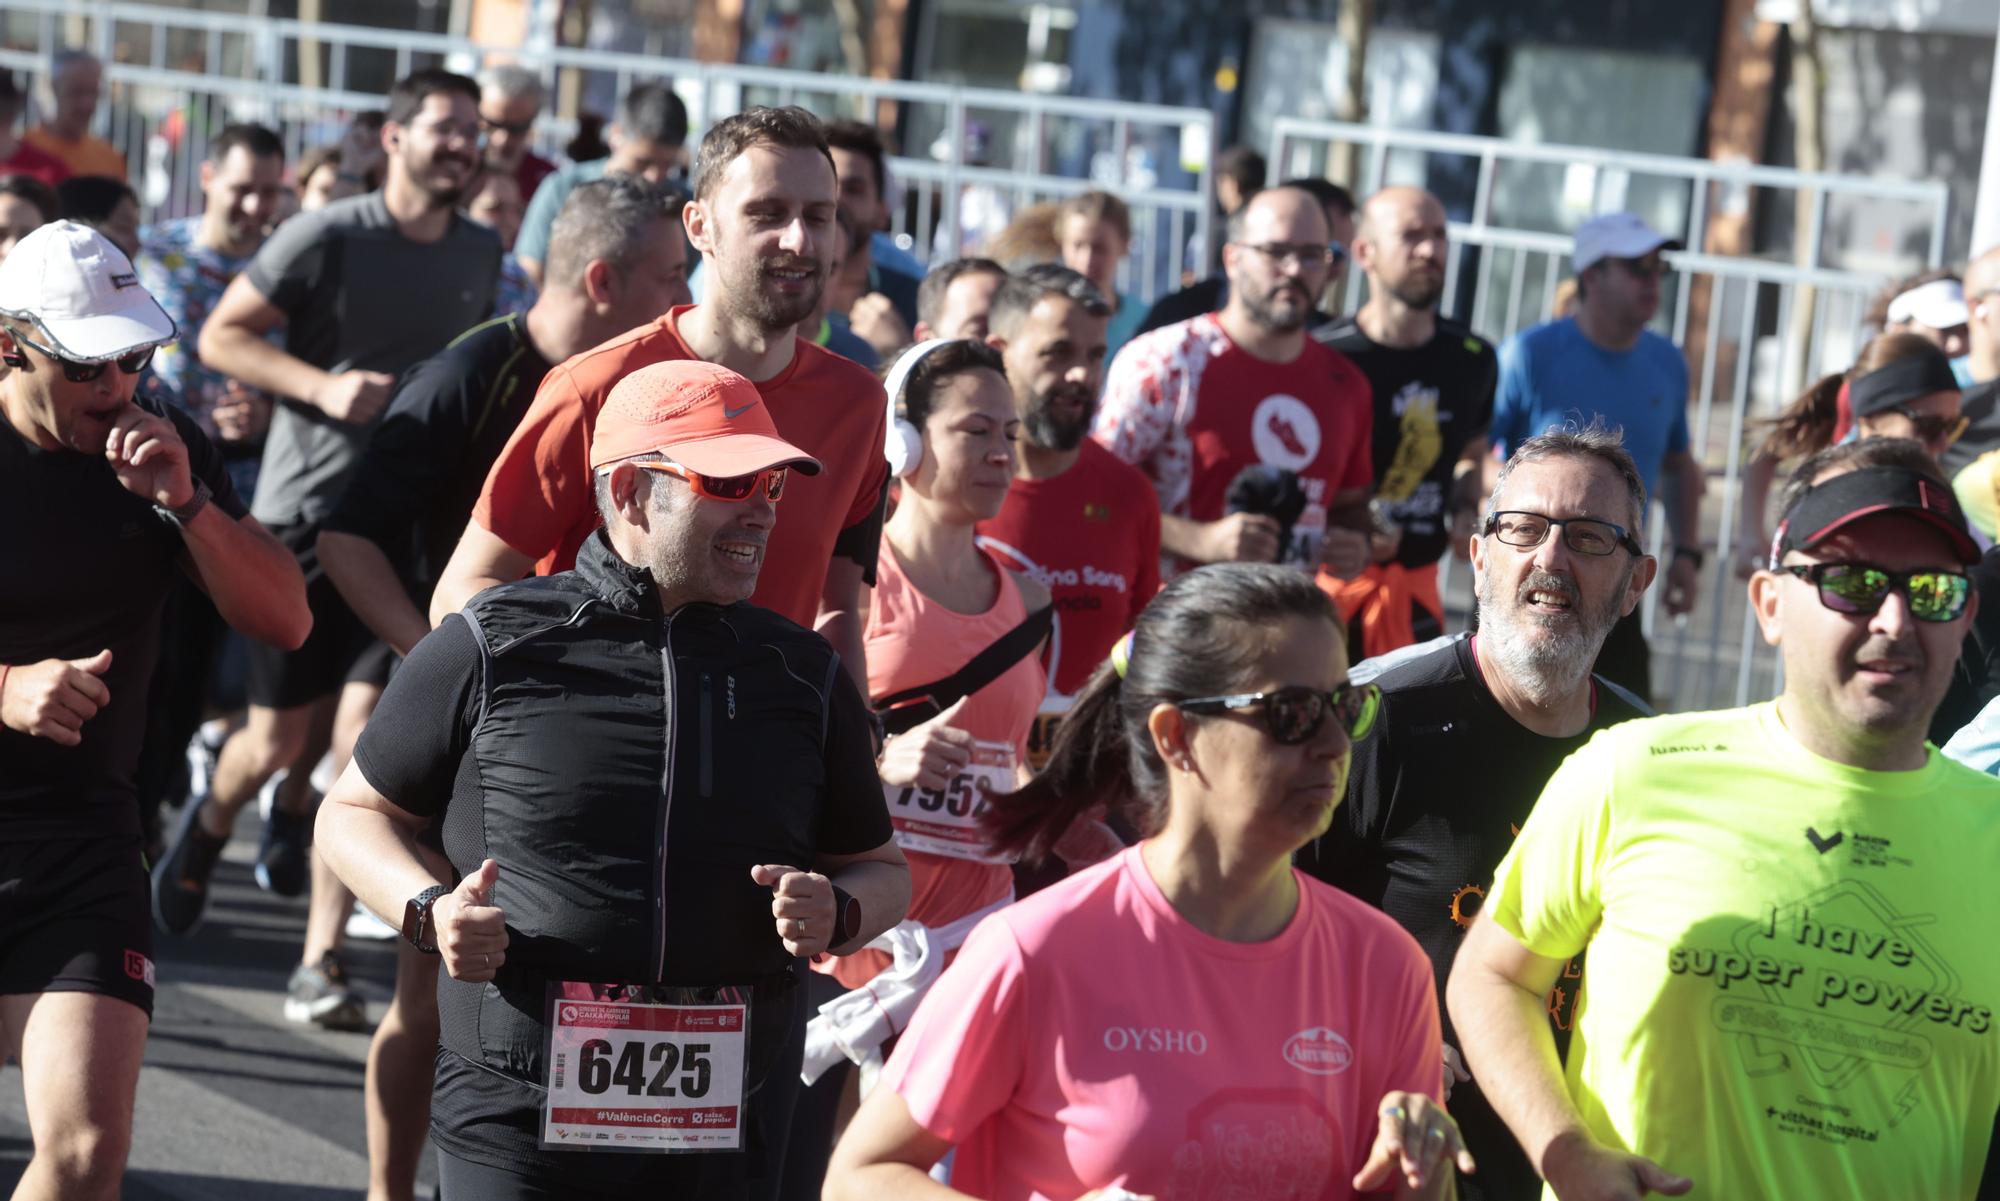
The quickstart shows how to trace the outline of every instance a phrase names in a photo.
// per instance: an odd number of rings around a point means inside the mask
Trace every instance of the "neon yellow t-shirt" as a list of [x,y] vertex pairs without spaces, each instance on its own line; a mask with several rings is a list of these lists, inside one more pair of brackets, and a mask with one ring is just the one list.
[[1627,1148],[1695,1181],[1697,1197],[1973,1198],[2000,1100],[2000,952],[1987,891],[2000,855],[2000,782],[1931,752],[1921,771],[1875,773],[1822,760],[1797,744],[1771,705],[1635,721],[1600,732],[1556,771],[1498,873],[1483,910],[1533,952],[1561,960],[1589,948],[1566,1070],[1568,1089],[1589,1129],[1606,1145]]

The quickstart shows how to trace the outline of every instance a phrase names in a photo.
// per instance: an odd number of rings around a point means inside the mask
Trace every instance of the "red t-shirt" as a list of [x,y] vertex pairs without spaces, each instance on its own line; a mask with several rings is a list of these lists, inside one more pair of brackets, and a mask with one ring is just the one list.
[[516,181],[524,204],[532,200],[540,183],[557,169],[556,164],[530,151],[526,151],[516,167]]
[[1165,899],[1136,846],[983,920],[923,1001],[880,1076],[924,1129],[956,1146],[952,1185],[968,1195],[996,1201],[1066,1201],[1114,1184],[1165,1201],[1346,1201],[1377,1134],[1381,1099],[1398,1089],[1436,1098],[1440,1090],[1440,1024],[1431,967],[1413,938],[1379,910],[1295,870],[1299,908],[1278,936],[1257,944],[1224,941],[1193,926]]
[[19,144],[14,154],[0,163],[0,174],[21,174],[29,176],[53,187],[70,178],[74,173],[66,161],[35,146],[24,139]]
[[1049,479],[1014,479],[999,515],[977,526],[982,543],[1011,566],[1048,586],[1054,599],[1057,620],[1046,657],[1054,693],[1070,696],[1079,690],[1159,588],[1160,511],[1157,496],[1145,476],[1088,439],[1072,468]]
[[[780,503],[753,602],[810,628],[817,616],[827,568],[843,531],[872,523],[888,476],[883,452],[886,403],[881,384],[866,370],[803,340],[796,340],[793,362],[777,376],[756,384],[781,435],[822,462],[819,476],[793,472]],[[588,453],[595,420],[616,381],[638,368],[658,362],[697,358],[677,334],[677,321],[691,306],[682,306],[645,325],[557,365],[544,379],[532,404],[491,469],[472,518],[519,553],[537,557],[536,572],[544,575],[572,568],[578,548],[599,523]],[[853,556],[872,572],[876,547],[872,531]]]
[[1093,436],[1119,458],[1138,467],[1153,480],[1163,513],[1205,523],[1226,516],[1225,495],[1240,471],[1257,463],[1296,472],[1308,500],[1280,560],[1310,569],[1317,565],[1328,505],[1335,493],[1372,485],[1372,391],[1367,379],[1349,360],[1308,337],[1300,354],[1288,363],[1269,363],[1244,351],[1230,339],[1214,313],[1142,334],[1121,349],[1109,370]]

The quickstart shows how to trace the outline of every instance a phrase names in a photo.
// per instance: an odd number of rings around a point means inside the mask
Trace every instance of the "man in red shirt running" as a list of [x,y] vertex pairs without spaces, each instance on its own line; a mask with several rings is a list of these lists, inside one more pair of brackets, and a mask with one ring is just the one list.
[[[1224,309],[1146,333],[1121,349],[1108,374],[1093,436],[1109,451],[1149,475],[1160,497],[1165,571],[1175,573],[1205,562],[1277,561],[1309,571],[1321,565],[1343,580],[1360,575],[1368,561],[1366,505],[1371,484],[1372,399],[1368,381],[1350,362],[1306,337],[1305,322],[1337,256],[1322,204],[1304,189],[1282,186],[1259,193],[1231,218],[1223,259],[1231,287]],[[1231,501],[1240,477],[1253,467],[1241,491],[1264,493],[1263,500],[1247,504]]]

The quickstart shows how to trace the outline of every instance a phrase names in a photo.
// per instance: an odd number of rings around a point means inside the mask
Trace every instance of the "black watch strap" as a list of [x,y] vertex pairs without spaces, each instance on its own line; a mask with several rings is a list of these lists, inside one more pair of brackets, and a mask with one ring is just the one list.
[[836,946],[843,945],[857,936],[861,928],[861,915],[859,901],[839,886],[833,884],[832,889],[836,914],[836,936],[829,945]]
[[1675,559],[1684,558],[1692,560],[1697,571],[1701,570],[1705,562],[1705,552],[1699,547],[1682,545],[1674,547],[1674,555]]
[[431,917],[431,909],[436,900],[450,892],[449,888],[438,885],[423,890],[407,902],[401,931],[404,939],[421,952],[432,953],[436,951],[435,932]]

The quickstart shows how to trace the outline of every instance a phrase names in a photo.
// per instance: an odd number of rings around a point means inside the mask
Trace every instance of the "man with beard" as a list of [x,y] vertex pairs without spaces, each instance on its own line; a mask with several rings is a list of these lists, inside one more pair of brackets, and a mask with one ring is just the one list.
[[[1635,720],[1600,734],[1556,771],[1502,865],[1456,959],[1446,997],[1470,1069],[1557,1197],[1627,1198],[1699,1188],[1703,1196],[1972,1198],[1978,1188],[2000,1094],[1993,1016],[2000,990],[1990,919],[1966,894],[2000,856],[2000,783],[1940,754],[1924,738],[1979,600],[1965,572],[1980,554],[1946,480],[1916,442],[1874,438],[1821,451],[1792,474],[1767,566],[1748,582],[1750,608],[1784,662],[1782,695],[1746,709]],[[1556,1055],[1543,1000],[1569,958],[1589,948],[1567,1062]]]
[[[1592,217],[1576,230],[1574,255],[1578,292],[1577,312],[1519,332],[1502,347],[1492,438],[1502,454],[1553,425],[1598,419],[1622,431],[1623,442],[1639,468],[1648,494],[1666,500],[1673,551],[1667,568],[1664,601],[1670,615],[1691,611],[1703,556],[1699,543],[1700,466],[1691,453],[1687,419],[1688,373],[1684,356],[1668,339],[1645,328],[1659,310],[1667,264],[1662,253],[1682,246],[1628,211]],[[1607,640],[1600,671],[1645,698],[1650,693],[1650,657],[1636,610],[1618,625]]]
[[[1337,257],[1322,204],[1306,190],[1282,186],[1257,194],[1232,217],[1223,256],[1230,283],[1230,297],[1223,310],[1153,331],[1129,342],[1110,366],[1094,435],[1109,451],[1148,474],[1160,498],[1164,574],[1223,561],[1281,562],[1309,571],[1324,566],[1340,579],[1351,579],[1366,569],[1372,408],[1367,380],[1354,366],[1305,335],[1306,319]],[[1290,522],[1265,511],[1228,511],[1228,495],[1246,468],[1256,469],[1267,492],[1303,493]]]
[[430,604],[434,624],[481,590],[528,574],[566,571],[599,521],[584,455],[598,413],[615,383],[641,366],[671,359],[702,359],[730,369],[755,382],[782,434],[826,465],[821,474],[792,482],[784,521],[773,531],[754,602],[827,636],[856,680],[865,682],[860,586],[873,581],[888,471],[883,455],[886,403],[881,384],[865,370],[797,336],[796,327],[817,305],[828,274],[838,193],[831,159],[819,121],[803,109],[757,107],[718,122],[702,140],[693,199],[682,213],[688,238],[712,268],[712,286],[701,303],[671,309],[656,320],[555,367],[494,466]]
[[1374,402],[1372,446],[1375,496],[1392,528],[1371,536],[1371,564],[1360,579],[1328,586],[1348,624],[1354,661],[1441,635],[1445,615],[1437,584],[1437,561],[1454,541],[1463,555],[1471,533],[1487,427],[1492,417],[1497,366],[1492,348],[1463,324],[1438,315],[1448,249],[1446,213],[1439,199],[1417,187],[1392,187],[1376,193],[1363,204],[1352,249],[1369,282],[1369,298],[1358,313],[1314,332],[1313,337],[1351,360],[1369,379]]
[[[1556,767],[1600,729],[1649,713],[1628,693],[1590,674],[1590,667],[1611,624],[1635,606],[1657,567],[1629,536],[1645,506],[1638,472],[1615,434],[1594,426],[1581,431],[1553,431],[1525,441],[1501,472],[1484,528],[1470,546],[1482,616],[1480,633],[1399,661],[1376,679],[1384,698],[1374,735],[1356,746],[1347,795],[1327,833],[1300,853],[1301,868],[1385,910],[1416,937],[1433,963],[1440,992],[1487,883]],[[1475,1082],[1467,1082],[1449,1024],[1445,1031],[1450,1108],[1480,1168],[1459,1182],[1462,1199],[1532,1197],[1538,1178]],[[1577,992],[1574,967],[1546,995],[1558,1049],[1566,1039]],[[1466,787],[1468,770],[1477,770],[1478,787]]]
[[[494,233],[459,215],[457,205],[479,169],[478,87],[470,78],[428,69],[399,81],[392,90],[381,138],[388,166],[381,190],[340,201],[282,224],[223,295],[199,337],[199,354],[208,367],[280,398],[271,422],[253,513],[294,552],[306,574],[314,628],[303,648],[287,653],[251,646],[248,663],[249,721],[224,744],[207,800],[189,805],[174,843],[154,872],[156,919],[168,933],[186,933],[200,920],[212,871],[239,811],[280,768],[287,771],[260,849],[256,874],[263,887],[289,897],[313,882],[303,959],[290,984],[284,1012],[289,1020],[350,1027],[366,1022],[362,1000],[348,985],[336,954],[353,897],[308,851],[311,773],[330,743],[336,769],[341,768],[386,679],[391,656],[345,604],[316,558],[317,533],[346,488],[399,371],[435,353],[490,312],[501,249]],[[283,325],[283,346],[268,340]]]
[[1158,499],[1146,477],[1087,437],[1101,379],[1110,311],[1103,294],[1077,271],[1044,263],[1007,279],[995,295],[986,342],[1001,351],[1022,423],[1013,481],[999,515],[977,527],[982,542],[1050,589],[1058,618],[1046,652],[1050,691],[1030,742],[1031,758],[1047,754],[1049,728],[1158,589],[1160,518]]

